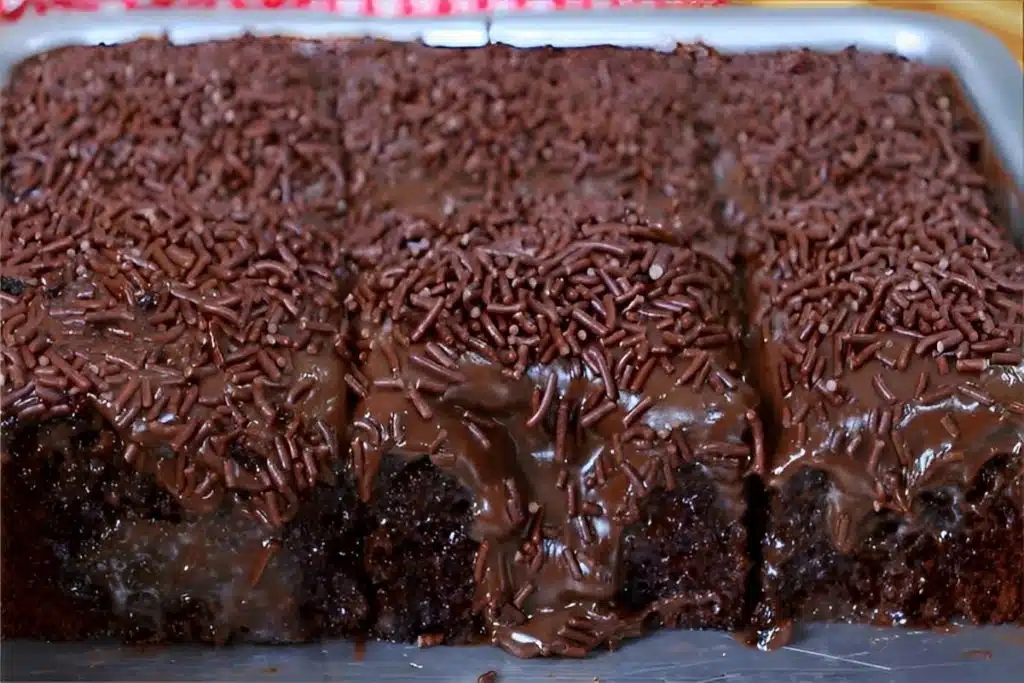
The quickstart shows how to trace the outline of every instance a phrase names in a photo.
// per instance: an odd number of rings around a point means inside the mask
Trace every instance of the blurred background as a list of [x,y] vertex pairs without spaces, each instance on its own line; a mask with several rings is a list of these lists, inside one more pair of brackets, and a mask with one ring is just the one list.
[[731,4],[743,4],[763,6],[851,6],[856,5],[884,7],[930,12],[969,21],[985,28],[999,36],[1020,62],[1024,63],[1024,0],[733,0]]

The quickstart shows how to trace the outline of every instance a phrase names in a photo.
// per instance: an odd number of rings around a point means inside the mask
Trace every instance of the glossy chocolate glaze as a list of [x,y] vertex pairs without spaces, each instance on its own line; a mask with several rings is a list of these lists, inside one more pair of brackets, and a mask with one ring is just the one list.
[[[745,507],[741,481],[751,465],[747,416],[756,402],[751,391],[729,374],[736,364],[735,348],[727,343],[707,351],[697,346],[670,352],[666,369],[651,360],[642,383],[612,373],[636,363],[634,347],[586,341],[548,361],[486,357],[501,348],[468,349],[458,336],[446,340],[442,327],[473,305],[468,296],[451,311],[432,315],[403,306],[377,324],[371,320],[377,309],[362,306],[360,367],[368,389],[353,411],[352,467],[361,498],[371,500],[377,493],[378,472],[385,458],[426,459],[463,485],[473,497],[472,537],[480,543],[476,560],[477,608],[484,612],[491,639],[517,655],[581,654],[607,641],[639,633],[647,616],[660,613],[668,623],[685,610],[716,603],[716,587],[659,600],[638,613],[617,607],[615,600],[621,588],[622,531],[639,519],[645,497],[655,490],[676,488],[675,476],[684,463],[694,463],[718,488],[717,500],[727,524],[740,526]],[[453,248],[469,264],[481,252],[530,254],[547,247],[524,227],[517,248],[474,228],[451,237],[418,224],[414,234],[370,276],[366,287],[396,286],[381,274],[401,270],[395,263],[417,264],[420,272]],[[554,232],[577,230],[563,207],[542,206]],[[663,266],[664,281],[708,271],[702,266]],[[619,317],[635,306],[625,299],[616,305]],[[544,278],[532,265],[520,278]],[[694,387],[697,374],[719,378]],[[605,314],[605,338],[617,328]],[[412,245],[418,260],[400,252]],[[608,228],[628,235],[628,225]],[[371,296],[359,284],[354,295]],[[562,307],[557,297],[547,305]],[[562,241],[571,254],[574,243]],[[657,291],[647,302],[658,303]],[[660,333],[651,325],[652,340]]]
[[[532,367],[519,379],[507,377],[499,366],[468,357],[443,373],[461,380],[442,394],[423,399],[430,410],[426,419],[400,390],[377,388],[357,404],[355,415],[354,467],[364,501],[374,496],[374,481],[383,457],[430,458],[433,465],[455,477],[474,496],[472,537],[481,542],[477,563],[478,596],[487,607],[493,640],[518,655],[557,654],[564,647],[581,646],[589,648],[640,627],[646,615],[621,615],[611,603],[619,588],[621,531],[638,518],[644,495],[667,485],[664,470],[686,461],[687,455],[675,452],[667,431],[683,437],[708,475],[722,486],[719,500],[737,524],[745,508],[741,491],[745,460],[707,446],[717,443],[746,448],[736,437],[743,434],[750,393],[695,392],[659,369],[651,375],[643,395],[621,392],[616,407],[595,423],[567,436],[564,458],[556,458],[553,424],[558,404],[570,405],[575,412],[586,394],[602,387],[601,379],[577,360]],[[408,386],[438,379],[438,374],[409,362],[409,357],[428,358],[423,344],[401,348],[383,333],[373,343],[363,370],[372,382],[398,377]],[[656,438],[649,447],[638,438],[624,439],[623,416],[646,395],[657,399],[636,426],[647,427]],[[549,376],[554,378],[552,409],[537,424],[527,424],[532,413],[531,396],[547,387]],[[393,373],[379,344],[392,344],[400,364]],[[672,612],[672,600],[649,610]],[[578,633],[566,630],[571,620]],[[715,601],[711,587],[705,599]]]
[[[40,269],[22,261],[16,249],[5,265],[5,273],[31,283],[20,296],[5,295],[4,318],[15,323],[6,328],[12,383],[5,387],[4,409],[20,419],[35,420],[63,416],[83,402],[100,413],[124,444],[123,462],[156,478],[183,506],[200,514],[215,510],[229,491],[244,492],[252,502],[252,513],[278,525],[295,514],[298,492],[331,475],[322,463],[339,452],[336,441],[345,429],[347,363],[338,284],[326,279],[322,296],[334,299],[335,313],[317,304],[315,293],[294,299],[259,279],[259,265],[231,271],[205,261],[216,280],[212,288],[192,273],[168,263],[169,273],[131,246],[132,216],[93,226],[77,221],[71,257]],[[266,330],[267,321],[245,321],[243,313],[266,307],[295,314],[275,315],[274,332]],[[118,273],[138,267],[158,272],[149,289]],[[279,284],[298,286],[304,275],[287,269]],[[273,257],[260,263],[276,268],[287,260]],[[230,273],[238,280],[222,279]]]
[[[913,525],[916,501],[922,492],[950,487],[958,490],[970,485],[986,462],[1003,455],[1020,457],[1024,448],[1024,415],[1012,410],[1024,393],[1024,369],[1019,366],[993,366],[981,374],[941,373],[933,360],[912,355],[904,368],[895,367],[906,349],[919,343],[916,338],[891,334],[883,338],[879,355],[853,372],[844,373],[836,382],[836,391],[830,393],[827,387],[796,386],[785,396],[772,395],[773,406],[785,405],[790,424],[779,414],[781,424],[769,484],[781,488],[802,466],[822,469],[830,473],[829,529],[837,549],[850,550],[863,534],[870,532],[870,519],[883,508],[901,513]],[[763,352],[767,367],[778,366],[779,346],[767,343]],[[886,400],[878,395],[879,378],[893,398]],[[822,353],[830,353],[829,344],[822,345]]]

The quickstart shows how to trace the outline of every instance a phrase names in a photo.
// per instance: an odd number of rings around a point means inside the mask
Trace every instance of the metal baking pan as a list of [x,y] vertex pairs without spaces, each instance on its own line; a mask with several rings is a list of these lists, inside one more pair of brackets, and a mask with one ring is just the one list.
[[[412,646],[371,643],[364,647],[345,642],[279,647],[240,646],[226,649],[192,647],[140,648],[117,645],[70,644],[6,641],[0,647],[0,680],[94,680],[341,681],[349,683],[384,681],[474,682],[484,672],[495,671],[499,682],[628,683],[800,683],[842,681],[867,682],[991,683],[1018,680],[1024,667],[1024,629],[962,627],[939,633],[840,625],[806,625],[798,630],[792,645],[767,654],[738,645],[727,633],[664,631],[628,644],[616,653],[599,653],[585,660],[517,660],[491,647],[417,649]],[[124,12],[116,7],[108,11],[24,17],[18,22],[0,23],[0,83],[15,62],[34,53],[66,44],[112,43],[166,32],[173,41],[185,42],[233,36],[243,32],[321,36],[371,35],[401,40],[420,39],[433,45],[472,46],[498,41],[519,46],[611,44],[660,48],[699,39],[723,51],[766,50],[787,47],[838,49],[851,45],[900,54],[953,68],[984,122],[1007,177],[1004,189],[1012,207],[1018,209],[1024,180],[1024,85],[1017,62],[994,37],[966,24],[920,14],[863,9],[801,10],[720,9],[713,11],[627,11],[496,16],[491,19],[356,19],[305,11],[164,10]]]

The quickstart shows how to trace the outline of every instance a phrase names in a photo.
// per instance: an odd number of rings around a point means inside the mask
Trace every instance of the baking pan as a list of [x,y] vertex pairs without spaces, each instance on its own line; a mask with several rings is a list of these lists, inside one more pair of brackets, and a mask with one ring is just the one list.
[[[109,680],[307,681],[471,683],[487,671],[496,672],[499,683],[712,683],[798,683],[845,681],[861,682],[1000,683],[1019,679],[1024,667],[1024,629],[961,627],[939,633],[825,624],[800,627],[792,644],[769,654],[738,645],[727,633],[666,631],[627,644],[615,654],[599,653],[585,660],[517,660],[492,647],[420,649],[406,645],[336,642],[296,646],[240,646],[224,649],[193,647],[141,648],[111,644],[55,644],[6,640],[0,647],[1,680]],[[370,35],[402,40],[421,39],[432,45],[473,46],[498,41],[518,46],[610,44],[667,48],[676,42],[703,41],[723,51],[765,50],[788,47],[840,49],[850,45],[896,53],[953,68],[986,127],[1007,180],[1000,185],[1008,208],[1019,216],[1024,175],[1024,83],[1017,63],[996,38],[972,26],[928,15],[858,8],[823,10],[768,10],[729,7],[712,11],[625,11],[496,16],[489,18],[402,19],[350,18],[308,11],[164,10],[124,12],[120,5],[86,13],[51,13],[0,24],[0,83],[15,62],[36,52],[68,44],[112,43],[165,32],[176,43],[234,36],[246,30],[259,34],[288,34],[314,37]],[[1017,219],[1012,223],[1019,238],[1024,228]]]

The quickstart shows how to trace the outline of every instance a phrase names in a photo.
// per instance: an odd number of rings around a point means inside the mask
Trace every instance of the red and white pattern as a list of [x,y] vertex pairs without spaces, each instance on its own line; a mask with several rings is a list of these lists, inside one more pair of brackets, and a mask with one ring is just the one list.
[[600,9],[631,6],[664,7],[710,7],[726,5],[729,0],[0,0],[0,21],[16,21],[28,16],[59,12],[89,12],[114,10],[155,9],[212,9],[219,8],[272,10],[277,9],[299,9],[334,13],[351,16],[439,16],[470,13],[532,11],[542,12],[575,9]]

